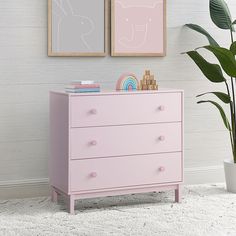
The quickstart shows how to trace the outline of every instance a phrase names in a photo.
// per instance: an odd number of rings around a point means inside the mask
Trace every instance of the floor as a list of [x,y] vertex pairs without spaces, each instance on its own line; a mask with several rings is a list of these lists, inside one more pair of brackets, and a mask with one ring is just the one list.
[[114,235],[141,236],[154,236],[152,235],[164,236],[236,236],[236,194],[226,193],[224,184],[213,184],[209,185],[204,185],[186,186],[184,189],[184,198],[181,204],[173,203],[174,196],[173,192],[163,193],[154,193],[133,195],[86,200],[78,200],[76,207],[76,215],[70,215],[65,211],[65,207],[61,199],[61,205],[57,205],[51,202],[48,197],[18,200],[0,200],[0,235],[13,236],[17,235],[22,236],[42,236],[46,235],[55,236],[63,235],[110,236]]

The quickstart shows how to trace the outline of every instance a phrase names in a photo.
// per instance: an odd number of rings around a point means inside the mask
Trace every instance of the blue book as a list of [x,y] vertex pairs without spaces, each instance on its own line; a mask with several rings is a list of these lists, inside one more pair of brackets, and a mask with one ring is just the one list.
[[71,89],[68,88],[64,90],[69,93],[83,93],[96,92],[100,92],[100,88],[84,88],[80,89],[82,88],[78,89],[79,88]]

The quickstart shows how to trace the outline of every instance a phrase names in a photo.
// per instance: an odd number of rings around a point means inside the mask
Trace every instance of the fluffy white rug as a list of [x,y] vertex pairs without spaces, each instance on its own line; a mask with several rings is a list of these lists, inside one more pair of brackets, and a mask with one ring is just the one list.
[[76,215],[69,215],[65,210],[65,206],[52,203],[48,197],[40,198],[17,200],[0,200],[0,235],[9,236],[13,235],[28,236],[42,236],[47,235],[54,236],[65,235],[108,236],[112,235],[147,236],[228,236],[236,236],[236,194],[226,193],[224,185],[220,184],[210,185],[186,186],[184,189],[184,196],[183,203],[177,204],[173,202],[173,192],[142,194],[86,200],[78,200],[76,207]]

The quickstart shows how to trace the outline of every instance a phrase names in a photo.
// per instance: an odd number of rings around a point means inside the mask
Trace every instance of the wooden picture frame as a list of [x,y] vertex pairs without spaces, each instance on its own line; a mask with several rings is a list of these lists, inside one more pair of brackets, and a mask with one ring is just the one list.
[[[85,57],[89,56],[96,57],[102,57],[107,55],[107,47],[108,37],[107,33],[108,25],[108,0],[48,0],[48,56],[63,57]],[[104,14],[100,13],[104,10]]]
[[166,0],[111,0],[111,56],[130,56],[153,57],[161,57],[166,56]]

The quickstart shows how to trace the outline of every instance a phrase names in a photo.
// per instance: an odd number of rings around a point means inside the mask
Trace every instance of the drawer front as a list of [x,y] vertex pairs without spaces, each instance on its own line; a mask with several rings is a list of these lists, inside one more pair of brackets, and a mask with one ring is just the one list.
[[72,97],[70,105],[71,109],[70,114],[71,127],[105,126],[111,125],[128,124],[150,123],[165,122],[170,122],[181,121],[181,93],[160,93],[158,94],[151,94],[113,95],[91,96]]
[[160,154],[144,155],[128,157],[120,157],[108,158],[70,161],[70,191],[84,191],[88,190],[110,188],[134,186],[134,185],[157,184],[161,183],[178,182],[182,181],[182,168],[181,153],[173,153],[169,154]]
[[182,142],[181,131],[181,123],[164,123],[162,124],[135,125],[104,127],[82,128],[72,128],[70,131],[70,155],[71,159],[81,159],[102,157],[119,156],[128,155],[145,154],[167,152],[174,152],[181,151]]

